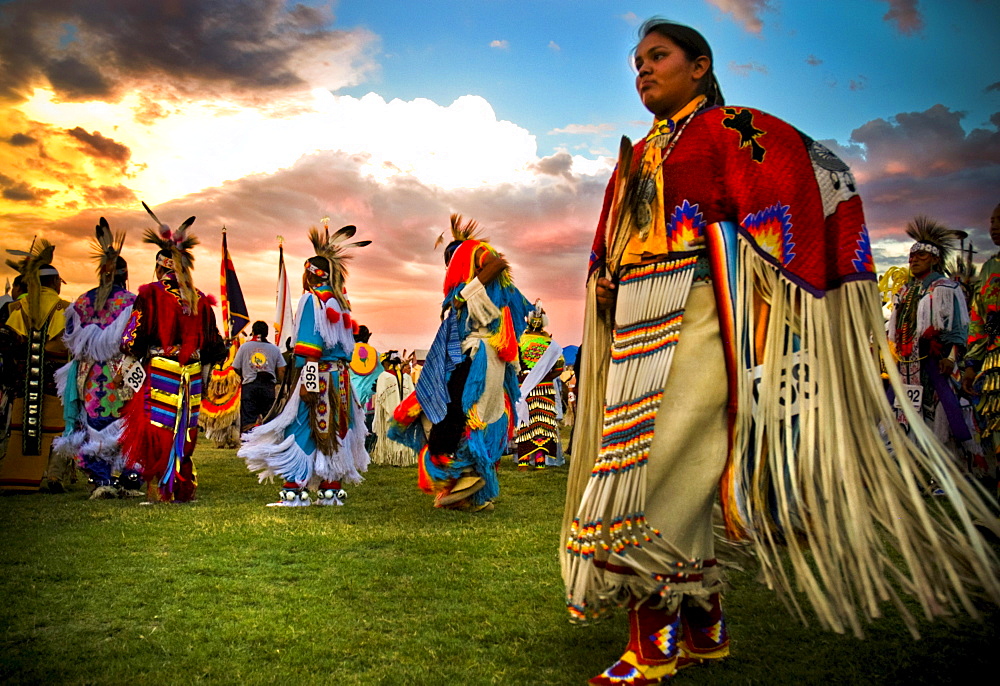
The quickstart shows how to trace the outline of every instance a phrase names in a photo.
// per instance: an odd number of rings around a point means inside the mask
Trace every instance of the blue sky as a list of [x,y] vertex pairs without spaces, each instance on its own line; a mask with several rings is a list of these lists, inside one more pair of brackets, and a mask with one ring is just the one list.
[[[925,27],[907,35],[884,17],[890,5],[876,0],[803,0],[768,3],[773,9],[759,12],[762,28],[757,33],[710,3],[693,0],[666,2],[619,2],[538,0],[534,2],[488,1],[472,2],[341,2],[336,9],[338,25],[363,27],[380,36],[380,72],[370,80],[343,92],[361,95],[373,89],[387,99],[426,97],[443,104],[469,92],[484,96],[500,117],[524,126],[538,137],[540,155],[580,143],[577,139],[549,133],[568,124],[609,125],[638,134],[649,117],[634,95],[628,52],[635,41],[636,23],[655,14],[699,28],[713,47],[719,77],[728,101],[760,108],[785,118],[815,137],[847,142],[854,128],[872,119],[890,117],[901,111],[922,111],[939,102],[966,113],[968,127],[983,126],[1000,103],[1000,92],[984,90],[1000,80],[999,2],[960,0],[916,3]],[[493,41],[506,41],[506,48],[489,47]]]
[[372,326],[376,347],[426,348],[436,325],[442,274],[441,256],[431,247],[453,211],[478,220],[510,259],[524,294],[547,303],[555,335],[568,345],[580,337],[585,264],[619,136],[642,136],[651,118],[638,102],[629,57],[640,21],[656,14],[696,27],[710,40],[726,101],[770,111],[828,145],[852,166],[860,187],[878,269],[906,262],[905,222],[921,212],[971,234],[981,258],[993,250],[985,228],[1000,195],[1000,3],[989,0],[681,0],[662,2],[561,1],[289,2],[282,0],[151,0],[137,4],[104,0],[6,0],[0,11],[0,244],[24,248],[36,234],[53,240],[70,296],[92,287],[87,241],[100,216],[128,234],[125,251],[137,284],[151,278],[150,251],[138,238],[149,223],[139,201],[147,201],[169,225],[197,215],[197,284],[217,294],[221,226],[228,226],[229,244],[254,319],[272,320],[278,236],[283,236],[292,274],[311,252],[305,233],[325,215],[334,227],[351,223],[374,242],[354,259],[348,284],[357,320]]

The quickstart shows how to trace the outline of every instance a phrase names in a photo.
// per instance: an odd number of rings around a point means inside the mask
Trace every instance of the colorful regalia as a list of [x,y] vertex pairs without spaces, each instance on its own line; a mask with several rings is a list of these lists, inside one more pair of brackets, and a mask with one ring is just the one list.
[[[413,394],[397,407],[389,436],[418,450],[419,488],[435,496],[435,507],[478,511],[490,508],[499,491],[497,465],[514,432],[514,405],[518,399],[518,342],[530,304],[516,287],[507,267],[485,284],[477,276],[489,261],[501,259],[490,243],[476,238],[476,222],[462,223],[460,215],[451,216],[453,240],[445,250],[447,268],[443,287],[442,321],[428,353]],[[425,438],[421,416],[432,426]]]
[[965,364],[977,372],[976,388],[980,394],[976,408],[983,444],[991,446],[985,450],[985,463],[977,469],[994,490],[998,485],[997,454],[1000,450],[1000,252],[984,262],[980,270],[971,305],[967,352],[965,356]]
[[[923,278],[912,278],[899,289],[887,328],[887,336],[906,394],[900,400],[919,398],[919,411],[940,441],[950,447],[957,454],[971,446],[972,437],[957,394],[957,385],[950,374],[943,374],[940,369],[942,360],[950,359],[952,369],[956,369],[964,351],[968,332],[969,316],[961,284],[932,268]],[[909,224],[908,233],[916,240],[910,253],[920,251],[944,264],[951,248],[952,236],[950,231],[922,217]],[[906,418],[898,412],[900,420],[905,426]]]
[[138,469],[147,483],[149,495],[163,501],[186,502],[194,498],[197,484],[195,470],[191,458],[197,442],[202,389],[202,365],[210,366],[225,356],[225,348],[216,324],[212,298],[194,288],[190,272],[194,262],[190,251],[198,240],[186,231],[196,218],[190,217],[175,232],[160,222],[144,204],[159,230],[147,229],[144,241],[161,246],[156,259],[158,280],[139,287],[132,314],[122,336],[123,348],[131,358],[140,362],[145,373],[140,386],[124,411],[125,427],[121,438],[126,467]]
[[562,399],[563,387],[560,377],[565,365],[561,348],[546,330],[547,318],[541,306],[540,301],[536,301],[534,308],[528,317],[528,329],[522,335],[519,342],[521,364],[520,383],[521,398],[518,404],[517,455],[516,460],[518,469],[525,470],[531,467],[542,469],[547,466],[558,466],[564,463],[562,444],[559,429],[562,416]]
[[71,464],[64,454],[52,450],[52,442],[64,431],[63,408],[57,393],[54,372],[68,361],[68,353],[62,339],[68,302],[62,299],[56,289],[40,285],[43,278],[49,283],[60,277],[51,264],[55,246],[40,238],[33,246],[30,252],[7,250],[12,254],[23,257],[17,262],[7,259],[7,264],[22,274],[26,294],[8,305],[10,313],[6,323],[0,332],[0,341],[16,369],[11,372],[13,399],[10,410],[10,422],[6,456],[0,455],[0,490],[37,491],[46,477],[50,493],[65,491],[64,479]]
[[394,411],[401,401],[415,391],[410,375],[402,371],[402,363],[395,351],[389,351],[386,358],[390,366],[378,376],[373,398],[375,410],[373,430],[378,438],[371,453],[373,463],[381,465],[402,466],[412,466],[416,464],[417,458],[416,452],[411,448],[390,438],[387,434],[392,423]]
[[349,364],[354,348],[354,326],[344,284],[346,276],[344,249],[368,245],[370,241],[342,243],[355,234],[355,226],[343,227],[330,238],[328,230],[322,235],[314,229],[309,234],[318,255],[305,262],[308,290],[300,298],[295,318],[294,349],[296,375],[289,386],[290,390],[277,417],[251,430],[237,454],[245,459],[249,470],[259,473],[260,481],[277,477],[284,481],[279,500],[271,505],[291,507],[311,505],[308,489],[317,489],[317,505],[342,505],[347,493],[342,488],[343,483],[360,483],[370,461],[364,445],[366,432],[364,414],[350,383]]
[[133,390],[121,381],[122,364],[121,339],[132,314],[135,295],[124,288],[128,267],[119,256],[125,234],[113,236],[104,217],[98,225],[94,253],[98,261],[99,286],[81,295],[67,310],[63,339],[72,357],[71,361],[57,372],[64,409],[66,429],[62,438],[56,440],[54,447],[74,459],[88,476],[93,489],[91,498],[117,497],[116,478],[123,472],[124,464],[120,443],[124,422],[122,412],[126,402],[133,397]]
[[377,436],[373,430],[375,411],[373,399],[375,388],[380,372],[379,355],[375,348],[368,343],[371,334],[367,327],[363,325],[359,327],[359,333],[355,335],[355,345],[350,365],[350,376],[352,387],[365,414],[365,425],[368,433],[366,437],[366,449],[371,453],[377,441]]
[[213,367],[209,375],[205,386],[200,410],[199,423],[207,439],[211,440],[216,448],[235,448],[239,446],[241,426],[242,394],[242,379],[234,367],[234,359],[241,348],[237,342],[229,347],[225,361]]
[[[911,408],[903,408],[913,428],[908,440],[884,394],[878,359],[889,354],[861,201],[849,169],[830,150],[780,120],[751,108],[720,106],[702,109],[701,95],[671,120],[658,121],[647,138],[634,147],[623,140],[621,161],[607,191],[591,259],[577,424],[563,529],[561,562],[571,617],[584,621],[619,603],[640,609],[629,618],[642,624],[645,610],[660,608],[669,618],[662,638],[677,642],[680,655],[701,659],[729,653],[719,598],[721,582],[713,541],[712,510],[718,492],[728,538],[753,545],[767,583],[798,609],[798,594],[810,603],[823,627],[862,634],[863,619],[880,616],[879,600],[893,599],[913,632],[916,622],[896,596],[901,588],[916,598],[927,618],[974,608],[968,599],[978,591],[1000,602],[997,558],[984,544],[972,520],[1000,532],[995,515]],[[616,303],[611,321],[596,306],[597,279],[604,274],[616,282]],[[941,483],[945,497],[927,501],[920,494],[928,475]],[[889,384],[898,391],[901,380],[895,368],[888,370]]]

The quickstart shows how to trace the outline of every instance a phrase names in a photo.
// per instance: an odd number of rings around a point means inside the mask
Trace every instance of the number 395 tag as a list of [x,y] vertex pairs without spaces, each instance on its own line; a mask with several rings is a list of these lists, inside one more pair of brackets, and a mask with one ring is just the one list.
[[318,363],[314,361],[310,361],[305,364],[302,371],[303,387],[308,392],[319,392],[320,388],[319,379],[319,372]]

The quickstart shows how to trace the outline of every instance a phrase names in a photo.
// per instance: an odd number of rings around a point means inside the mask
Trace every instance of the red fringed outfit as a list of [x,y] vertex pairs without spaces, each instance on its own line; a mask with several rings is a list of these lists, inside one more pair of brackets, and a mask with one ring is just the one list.
[[194,498],[197,478],[190,457],[197,441],[203,364],[208,366],[225,357],[225,348],[218,330],[210,296],[199,292],[196,312],[188,312],[182,303],[175,278],[170,273],[161,280],[141,286],[133,306],[132,317],[123,335],[123,350],[142,362],[147,375],[143,386],[126,407],[122,447],[127,466],[139,469],[150,488],[157,486],[160,500],[184,502]]
[[[713,542],[712,505],[719,494],[728,536],[754,546],[769,584],[789,598],[802,591],[825,627],[862,634],[861,618],[879,615],[878,599],[896,598],[900,590],[888,580],[901,577],[928,617],[961,611],[970,588],[1000,600],[996,557],[982,546],[973,519],[1000,530],[993,511],[952,465],[947,453],[920,421],[912,421],[913,443],[902,433],[883,391],[877,355],[889,355],[861,201],[848,167],[826,148],[773,116],[744,107],[714,107],[691,115],[695,103],[676,121],[663,121],[631,153],[631,174],[640,202],[624,203],[614,177],[609,185],[591,260],[576,437],[563,529],[562,566],[571,616],[587,620],[613,604],[656,608],[670,637],[659,649],[667,677],[685,656],[722,656],[727,649],[717,594],[720,587]],[[947,504],[964,515],[955,519],[921,497],[919,487],[929,473],[946,482]],[[596,283],[608,264],[615,266],[616,304],[611,314],[597,311]],[[624,659],[593,683],[619,683],[635,662]],[[890,369],[890,384],[900,389],[899,374]]]

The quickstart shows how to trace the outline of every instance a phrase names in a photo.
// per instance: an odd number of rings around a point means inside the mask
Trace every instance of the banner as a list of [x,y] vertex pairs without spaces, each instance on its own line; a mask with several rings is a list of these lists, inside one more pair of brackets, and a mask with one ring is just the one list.
[[283,353],[291,348],[293,343],[286,340],[293,334],[294,328],[290,284],[287,277],[283,253],[283,245],[279,236],[279,266],[276,293],[276,308],[274,326],[274,342]]
[[235,337],[246,327],[249,322],[248,312],[239,282],[228,250],[226,230],[224,226],[223,234],[221,277],[221,298],[224,324],[225,330],[224,335],[227,340]]

